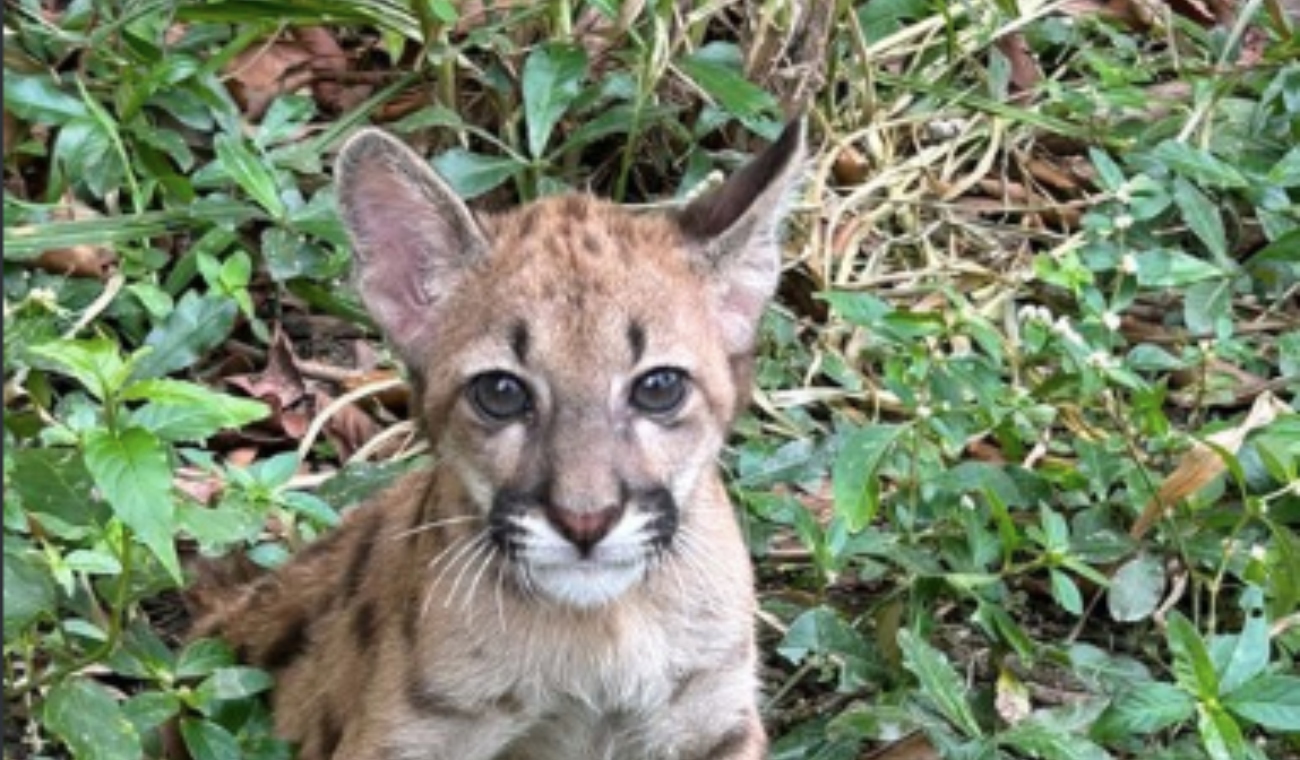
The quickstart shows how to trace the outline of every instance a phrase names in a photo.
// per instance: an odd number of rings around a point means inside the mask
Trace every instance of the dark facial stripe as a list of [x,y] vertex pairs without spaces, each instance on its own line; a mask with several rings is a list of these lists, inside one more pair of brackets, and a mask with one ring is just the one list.
[[343,733],[343,727],[333,709],[327,709],[324,713],[320,724],[319,743],[320,757],[326,760],[333,757],[342,739]]
[[510,333],[510,345],[516,357],[521,364],[526,364],[530,343],[530,336],[526,324],[520,321],[513,324]]
[[633,364],[638,363],[641,359],[645,350],[646,339],[644,327],[639,322],[634,319],[630,323],[627,329],[627,337],[631,348]]

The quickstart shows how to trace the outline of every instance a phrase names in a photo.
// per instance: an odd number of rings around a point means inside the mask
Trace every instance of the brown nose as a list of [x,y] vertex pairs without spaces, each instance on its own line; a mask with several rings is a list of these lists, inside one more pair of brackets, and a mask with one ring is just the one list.
[[580,512],[553,505],[547,505],[545,511],[546,517],[553,526],[585,556],[602,539],[606,536],[623,513],[622,505],[608,507],[597,512]]

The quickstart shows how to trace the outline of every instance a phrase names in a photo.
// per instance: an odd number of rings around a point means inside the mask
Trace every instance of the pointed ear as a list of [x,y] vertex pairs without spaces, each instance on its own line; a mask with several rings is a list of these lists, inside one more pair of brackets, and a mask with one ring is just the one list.
[[781,259],[778,236],[789,198],[803,173],[805,156],[805,121],[800,117],[791,122],[776,141],[723,184],[687,206],[679,216],[679,224],[696,252],[701,268],[711,280],[717,294],[724,335],[730,354],[745,354],[752,349],[763,308],[776,289],[780,275]]
[[488,253],[488,241],[471,212],[419,155],[394,138],[377,129],[364,129],[347,141],[334,164],[339,208],[355,252],[354,280],[368,310],[409,365],[417,367],[431,340],[435,305],[454,289],[464,269]]

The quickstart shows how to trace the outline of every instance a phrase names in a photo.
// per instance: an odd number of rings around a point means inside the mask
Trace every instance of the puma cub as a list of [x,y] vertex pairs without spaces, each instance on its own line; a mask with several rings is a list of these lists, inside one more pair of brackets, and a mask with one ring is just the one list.
[[343,525],[200,623],[199,633],[223,635],[250,662],[275,673],[274,709],[278,734],[298,744],[301,760],[587,760],[762,758],[767,744],[758,713],[751,566],[715,462],[733,420],[748,399],[756,325],[779,280],[777,226],[804,156],[803,124],[798,120],[768,149],[725,183],[679,211],[635,213],[581,194],[547,198],[499,216],[471,212],[418,155],[382,132],[367,128],[344,145],[336,166],[340,211],[355,248],[359,294],[410,370],[420,423],[435,452],[435,465],[398,483],[348,515]]

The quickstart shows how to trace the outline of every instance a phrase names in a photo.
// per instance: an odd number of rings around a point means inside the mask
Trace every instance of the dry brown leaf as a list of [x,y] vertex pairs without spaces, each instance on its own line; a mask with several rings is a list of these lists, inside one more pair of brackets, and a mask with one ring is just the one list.
[[273,100],[281,95],[298,92],[309,86],[313,78],[310,66],[311,54],[287,37],[248,48],[233,58],[227,66],[225,73],[230,80],[229,89],[248,119],[254,121],[260,119]]
[[923,734],[917,732],[911,734],[896,742],[863,756],[862,760],[939,760],[940,756],[938,752]]
[[1224,472],[1227,468],[1217,449],[1234,454],[1238,451],[1249,433],[1272,422],[1278,415],[1292,413],[1290,407],[1268,392],[1260,395],[1245,418],[1239,425],[1207,436],[1206,443],[1196,442],[1184,456],[1178,466],[1163,482],[1130,530],[1130,536],[1140,540],[1153,525],[1179,502],[1200,490]]
[[[116,254],[110,247],[88,244],[81,244],[63,248],[46,250],[33,261],[34,265],[53,274],[84,278],[105,279],[109,270],[116,262]],[[94,210],[72,199],[65,199],[65,204],[51,212],[51,221],[77,221],[97,218],[99,214]]]
[[1039,66],[1022,34],[1014,33],[999,38],[996,42],[997,49],[1007,58],[1011,68],[1010,87],[1013,101],[1023,101],[1036,87],[1042,76]]
[[[323,432],[334,446],[341,460],[348,460],[355,451],[381,432],[381,428],[371,417],[354,403],[335,410],[325,425]],[[313,394],[316,410],[325,410],[334,399],[324,392],[317,389]]]
[[832,165],[832,172],[836,181],[842,185],[851,186],[861,184],[870,174],[871,167],[870,163],[864,155],[851,145],[846,145],[838,153]]

